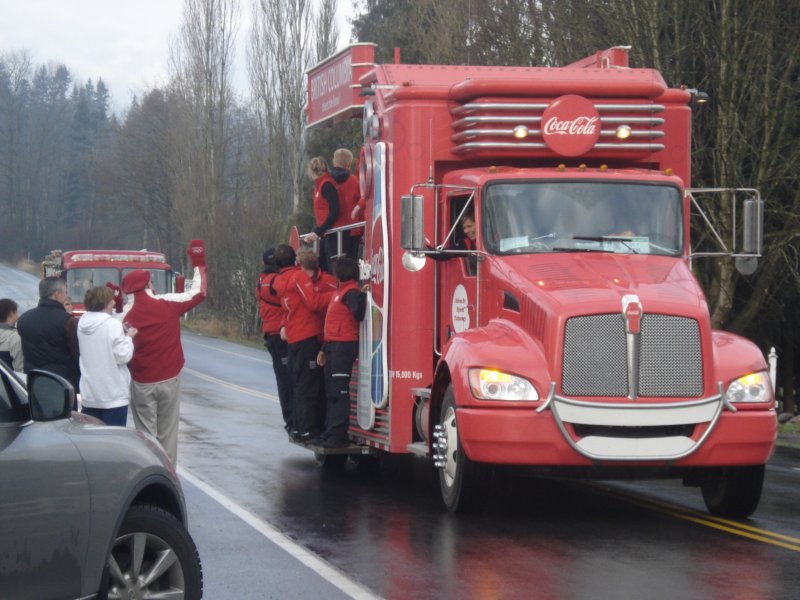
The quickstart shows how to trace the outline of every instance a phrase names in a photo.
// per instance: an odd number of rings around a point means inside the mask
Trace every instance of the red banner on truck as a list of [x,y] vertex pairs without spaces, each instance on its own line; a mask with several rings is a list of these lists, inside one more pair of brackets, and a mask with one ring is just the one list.
[[374,67],[374,44],[363,43],[352,45],[314,67],[308,71],[308,127],[329,126],[335,123],[360,115],[365,99],[359,95],[361,88],[358,78]]

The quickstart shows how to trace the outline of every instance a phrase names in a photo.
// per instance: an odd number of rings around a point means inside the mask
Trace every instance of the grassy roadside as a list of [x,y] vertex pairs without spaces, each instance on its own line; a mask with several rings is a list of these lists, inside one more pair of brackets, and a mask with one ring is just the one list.
[[780,445],[800,449],[800,423],[788,423],[784,424],[779,424],[778,429],[779,434],[778,443]]

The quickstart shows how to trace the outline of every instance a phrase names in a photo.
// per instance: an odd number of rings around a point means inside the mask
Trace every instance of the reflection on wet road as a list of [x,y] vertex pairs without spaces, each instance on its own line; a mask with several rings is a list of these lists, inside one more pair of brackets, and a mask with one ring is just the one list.
[[800,572],[796,567],[800,550],[800,527],[796,504],[800,459],[778,455],[768,468],[764,499],[753,519],[740,522],[717,523],[704,512],[697,488],[682,488],[679,482],[594,483],[553,481],[509,476],[499,476],[488,513],[477,516],[454,516],[442,510],[430,463],[409,457],[391,461],[364,460],[339,471],[320,469],[311,453],[286,441],[268,355],[260,350],[187,334],[183,340],[188,363],[183,378],[180,466],[378,596],[391,599],[410,598],[795,598],[800,585]]

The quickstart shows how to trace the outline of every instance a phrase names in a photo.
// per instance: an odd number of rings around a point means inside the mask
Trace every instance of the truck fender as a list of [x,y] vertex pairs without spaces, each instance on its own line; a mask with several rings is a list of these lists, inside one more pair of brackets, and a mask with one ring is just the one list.
[[541,343],[514,323],[503,319],[497,319],[489,322],[486,326],[470,329],[455,335],[448,343],[436,368],[431,394],[429,423],[431,428],[437,423],[444,395],[449,385],[453,385],[457,406],[467,406],[475,401],[470,390],[468,374],[471,367],[489,367],[527,378],[533,383],[542,398],[546,397],[552,378]]
[[768,370],[767,362],[763,354],[756,344],[749,340],[733,333],[715,330],[712,334],[713,357],[714,371],[716,381],[722,381],[724,390],[731,381],[748,374]]

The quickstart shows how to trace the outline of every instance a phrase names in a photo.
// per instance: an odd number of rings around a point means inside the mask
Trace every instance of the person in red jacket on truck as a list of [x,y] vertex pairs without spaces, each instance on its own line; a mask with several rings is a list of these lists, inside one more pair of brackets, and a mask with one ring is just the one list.
[[129,364],[132,379],[131,390],[131,411],[136,428],[147,432],[157,438],[174,464],[177,460],[178,429],[180,409],[180,375],[184,362],[180,333],[180,317],[202,302],[206,296],[206,264],[204,242],[193,239],[186,250],[194,270],[190,288],[182,293],[155,295],[149,272],[139,268],[127,274],[122,281],[122,292],[127,294],[129,300],[122,313],[123,327],[131,326],[139,330],[134,342],[134,355]]
[[[351,217],[353,212],[361,200],[359,180],[350,171],[353,161],[353,154],[348,148],[338,148],[333,155],[331,173],[340,203],[340,210],[351,223],[358,222]],[[357,259],[362,236],[364,232],[363,228],[350,230],[342,235],[342,249],[345,255],[353,259]],[[330,272],[336,272],[333,268]]]
[[[318,240],[322,240],[320,247],[320,264],[328,273],[333,273],[333,263],[338,253],[337,234],[325,235],[329,229],[348,225],[352,222],[350,214],[360,198],[357,179],[350,174],[349,166],[352,161],[352,153],[345,149],[339,149],[334,155],[334,165],[329,172],[325,158],[315,157],[310,160],[308,166],[308,175],[314,182],[313,209],[317,226],[303,238],[306,243],[312,243]],[[352,231],[342,233],[342,254],[354,257],[360,237],[353,237]],[[360,230],[355,236],[361,236]]]
[[[275,278],[271,284],[287,311],[282,335],[289,345],[289,360],[292,365],[294,406],[294,424],[298,432],[296,439],[305,442],[315,441],[323,429],[325,401],[323,374],[316,361],[322,343],[325,309],[336,287],[335,278],[319,269],[317,256],[310,248],[301,248],[296,255],[298,268]],[[275,257],[277,265],[285,265],[290,255],[295,256],[290,246],[281,245],[276,248]]]
[[275,248],[268,248],[262,255],[264,270],[260,275],[256,287],[256,294],[259,304],[259,312],[262,322],[262,331],[265,346],[270,354],[278,391],[279,400],[286,431],[290,434],[294,428],[293,419],[293,397],[291,373],[288,357],[288,346],[286,341],[281,338],[280,331],[287,312],[272,289],[272,282],[279,274],[279,269],[275,260]]
[[347,435],[350,416],[350,394],[349,389],[353,366],[358,354],[359,324],[364,318],[366,307],[366,295],[359,287],[359,267],[356,261],[348,257],[343,257],[336,262],[335,272],[339,287],[327,307],[324,330],[324,346],[317,359],[318,364],[323,365],[325,373],[326,405],[325,429],[320,437],[321,446],[330,448],[347,446],[349,442]]

